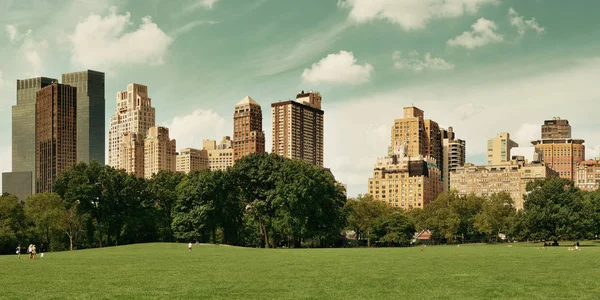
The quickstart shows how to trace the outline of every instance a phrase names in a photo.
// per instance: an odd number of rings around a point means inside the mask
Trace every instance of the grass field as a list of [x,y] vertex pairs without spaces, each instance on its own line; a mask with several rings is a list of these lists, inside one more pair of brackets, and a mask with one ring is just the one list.
[[565,298],[597,299],[600,294],[600,244],[592,243],[582,246],[580,251],[568,251],[566,246],[556,247],[541,250],[539,244],[521,243],[510,248],[505,245],[474,245],[426,247],[422,253],[416,248],[338,249],[253,249],[207,245],[194,246],[190,254],[185,244],[144,244],[56,253],[47,253],[44,259],[29,260],[24,254],[19,261],[16,255],[0,257],[0,299],[63,299],[67,298],[90,299],[132,299],[143,298],[166,299],[435,299],[467,299],[513,298],[530,299]]

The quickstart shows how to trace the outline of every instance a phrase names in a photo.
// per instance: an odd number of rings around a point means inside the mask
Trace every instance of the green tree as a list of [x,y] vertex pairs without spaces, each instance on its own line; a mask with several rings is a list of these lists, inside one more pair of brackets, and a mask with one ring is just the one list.
[[367,236],[367,244],[369,248],[371,245],[372,231],[376,222],[381,221],[379,218],[387,216],[392,213],[392,209],[384,202],[374,200],[371,195],[360,195],[356,198],[350,199],[346,202],[346,208],[348,216],[348,228],[354,230],[357,234],[357,236]]
[[372,226],[371,234],[373,239],[378,241],[387,245],[397,245],[408,244],[413,238],[416,231],[414,223],[407,215],[402,212],[397,211],[389,215],[380,217],[376,219]]
[[24,243],[27,236],[26,231],[27,233],[28,228],[23,206],[16,196],[4,193],[0,198],[0,253],[14,253],[16,246],[20,243]]
[[513,205],[513,201],[509,194],[503,192],[493,194],[484,202],[482,210],[477,214],[474,221],[475,228],[481,232],[488,234],[488,243],[492,243],[492,237],[497,235],[501,232],[508,233],[510,226],[511,217],[516,213]]
[[65,209],[62,200],[58,194],[52,193],[41,193],[30,197],[26,200],[24,210],[28,219],[32,221],[35,234],[44,242],[48,245],[48,249],[53,249],[53,238],[60,229],[61,217],[63,216]]
[[173,220],[172,212],[176,203],[178,198],[177,191],[177,187],[181,182],[185,176],[184,174],[165,171],[160,171],[149,180],[148,185],[149,192],[154,202],[161,212],[161,235],[165,241],[173,241],[173,233],[171,227]]
[[556,177],[540,180],[528,183],[527,192],[524,198],[524,221],[532,238],[537,239],[551,239],[556,240],[564,238],[580,238],[591,229],[589,227],[589,210],[585,209],[585,203],[582,192],[574,187],[574,183],[568,180]]
[[74,203],[70,208],[63,210],[62,215],[58,224],[58,229],[64,232],[68,236],[69,240],[69,250],[73,252],[73,245],[77,238],[80,234],[83,228],[83,221],[82,216],[78,214],[78,208],[77,210],[78,203]]

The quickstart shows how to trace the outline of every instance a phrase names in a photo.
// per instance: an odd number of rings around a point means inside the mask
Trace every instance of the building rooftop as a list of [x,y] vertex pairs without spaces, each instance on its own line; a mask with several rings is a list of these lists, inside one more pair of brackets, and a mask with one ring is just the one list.
[[240,105],[244,105],[249,104],[256,105],[260,106],[256,101],[249,96],[247,96],[244,98],[236,104],[236,106]]

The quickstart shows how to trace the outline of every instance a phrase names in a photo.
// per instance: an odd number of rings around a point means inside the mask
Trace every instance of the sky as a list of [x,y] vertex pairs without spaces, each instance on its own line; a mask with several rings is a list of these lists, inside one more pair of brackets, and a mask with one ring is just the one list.
[[147,85],[155,108],[157,124],[167,126],[179,149],[202,146],[202,140],[232,135],[233,105],[248,95],[262,105],[267,151],[271,151],[271,103],[294,98],[301,89],[321,91],[325,115],[325,166],[330,168],[338,180],[347,185],[349,197],[367,193],[367,184],[377,157],[386,156],[393,120],[402,117],[404,106],[414,105],[425,111],[425,118],[437,121],[442,128],[453,127],[458,138],[467,140],[467,162],[485,164],[486,140],[506,131],[522,146],[530,146],[530,141],[540,138],[540,126],[544,120],[559,117],[570,121],[574,138],[586,139],[586,158],[594,158],[600,153],[600,119],[592,112],[600,109],[600,22],[595,22],[600,1],[591,0],[263,0],[2,0],[0,7],[0,172],[11,170],[11,106],[16,104],[16,80],[39,76],[59,78],[62,73],[91,69],[106,72],[106,125],[114,112],[117,93],[133,82]]

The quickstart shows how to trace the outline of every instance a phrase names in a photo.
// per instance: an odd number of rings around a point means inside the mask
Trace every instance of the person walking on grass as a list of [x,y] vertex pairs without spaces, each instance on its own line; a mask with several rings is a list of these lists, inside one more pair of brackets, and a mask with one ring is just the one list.
[[31,251],[32,255],[31,253],[33,259],[35,259],[36,255],[36,247],[33,243],[32,248],[32,253]]
[[191,241],[188,245],[188,252],[191,252],[192,248],[192,244]]
[[21,248],[20,243],[16,249],[16,254],[18,255],[18,259],[20,259],[21,255]]
[[29,254],[29,258],[32,259],[33,257],[32,249],[32,245],[31,243],[28,247],[27,252]]

